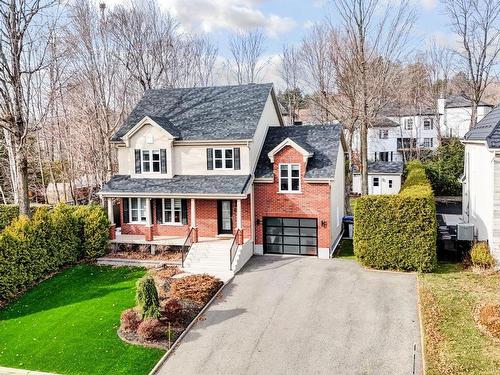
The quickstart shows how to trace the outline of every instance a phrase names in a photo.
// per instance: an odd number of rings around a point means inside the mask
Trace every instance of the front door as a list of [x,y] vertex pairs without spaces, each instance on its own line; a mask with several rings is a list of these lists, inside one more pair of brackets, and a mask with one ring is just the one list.
[[218,200],[218,234],[232,234],[232,202],[229,200]]

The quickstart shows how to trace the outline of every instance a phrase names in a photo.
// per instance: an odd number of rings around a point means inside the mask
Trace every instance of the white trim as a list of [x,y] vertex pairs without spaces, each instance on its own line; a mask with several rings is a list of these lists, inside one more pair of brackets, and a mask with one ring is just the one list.
[[132,136],[146,124],[149,124],[158,128],[167,133],[170,138],[176,138],[166,130],[148,116],[146,116],[141,120],[131,129],[124,135],[121,137],[127,147],[129,147],[129,141]]
[[[292,193],[296,194],[298,193],[302,193],[301,188],[301,165],[298,163],[280,163],[278,166],[278,193],[285,193],[287,194]],[[281,167],[283,166],[287,166],[288,174],[286,178],[288,183],[289,190],[282,190],[281,187]],[[299,177],[292,177],[292,166],[298,166]],[[298,185],[298,190],[292,190],[293,183],[292,185],[293,178],[294,179],[298,179],[299,187]]]
[[291,139],[287,138],[284,140],[269,152],[267,155],[272,163],[274,163],[274,155],[280,151],[282,149],[287,146],[290,146],[294,148],[301,153],[304,157],[304,162],[306,162],[308,158],[312,157],[314,154],[306,150]]
[[174,140],[174,145],[184,146],[185,145],[211,146],[214,147],[220,146],[221,144],[240,145],[248,145],[249,142],[253,142],[253,140],[251,139],[229,140],[223,139],[225,140]]
[[[182,199],[178,198],[163,198],[162,201],[162,225],[171,225],[175,226],[182,225],[183,220],[182,211]],[[166,221],[166,211],[167,213],[165,202],[170,199],[170,210],[167,211],[169,211],[171,215],[171,219],[170,221]],[[180,201],[180,211],[175,209],[175,200]],[[176,211],[180,212],[179,217],[179,221],[174,221]]]
[[[212,162],[212,166],[214,171],[217,170],[235,170],[234,167],[235,161],[234,152],[234,148],[230,147],[223,148],[219,147],[214,147],[213,149]],[[222,164],[222,168],[217,168],[216,165],[216,159],[221,160]],[[228,161],[229,160],[233,161],[232,162],[232,167],[228,168],[227,166],[226,168],[226,161]],[[226,153],[227,149],[231,151],[231,158],[226,158]],[[215,154],[216,152],[217,151],[221,151],[221,158],[216,158]]]
[[[161,149],[139,149],[140,151],[140,159],[141,173],[154,174],[161,174]],[[158,161],[157,159],[159,170],[154,172],[154,168],[153,153],[157,151],[158,153]],[[149,171],[144,171],[144,164],[146,161],[149,165]],[[150,155],[149,156],[149,160],[145,161],[143,158],[145,152]]]
[[130,192],[101,192],[97,193],[102,197],[118,197],[127,198],[131,197],[138,198],[152,197],[169,198],[188,198],[211,199],[229,199],[246,198],[248,194],[184,194],[150,193],[138,192],[140,193]]
[[[147,201],[150,199],[143,196],[139,197],[128,197],[129,203],[128,212],[129,210],[129,219],[128,224],[146,224],[146,226],[148,222]],[[142,208],[141,202],[144,200],[146,203],[144,210],[146,210],[146,214],[145,215],[146,219],[144,220],[141,219],[141,212]],[[138,220],[133,221],[132,217],[132,210],[137,211],[137,214]],[[132,208],[132,199],[137,199],[137,208],[135,209]]]

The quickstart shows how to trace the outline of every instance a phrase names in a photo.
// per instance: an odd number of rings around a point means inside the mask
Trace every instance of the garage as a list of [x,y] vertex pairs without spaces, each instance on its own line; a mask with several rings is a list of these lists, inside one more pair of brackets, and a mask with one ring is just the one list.
[[270,217],[264,217],[264,252],[271,254],[311,255],[316,256],[318,252],[317,233],[317,219],[313,218],[292,218]]

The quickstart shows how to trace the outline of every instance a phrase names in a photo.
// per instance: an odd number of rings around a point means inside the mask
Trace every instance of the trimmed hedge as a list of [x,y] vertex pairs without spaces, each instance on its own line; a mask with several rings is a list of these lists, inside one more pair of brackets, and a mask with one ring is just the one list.
[[390,269],[428,272],[433,270],[437,263],[436,249],[437,225],[435,203],[432,189],[422,164],[416,160],[407,164],[407,178],[399,194],[395,195],[376,195],[364,196],[356,200],[354,227],[354,252],[356,256],[363,265],[378,269]]
[[17,205],[0,205],[0,231],[1,231],[11,223],[13,219],[17,217],[19,214],[19,209]]
[[75,207],[62,204],[51,209],[47,207],[37,208],[32,218],[22,216],[15,218],[0,234],[0,304],[9,300],[25,289],[66,265],[73,264],[82,259],[92,259],[105,253],[108,241],[109,222],[102,208],[96,205]]

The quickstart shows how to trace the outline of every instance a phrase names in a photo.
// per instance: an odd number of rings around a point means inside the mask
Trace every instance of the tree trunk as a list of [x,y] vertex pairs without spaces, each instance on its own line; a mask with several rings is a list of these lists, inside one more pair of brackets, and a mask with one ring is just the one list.
[[10,180],[12,188],[13,199],[13,203],[17,205],[19,201],[18,188],[17,160],[16,155],[15,148],[12,140],[12,136],[10,132],[6,129],[4,129],[4,134],[7,152],[8,154],[9,164]]
[[18,178],[18,187],[19,203],[18,201],[20,215],[25,215],[30,216],[30,203],[29,199],[28,176],[28,160],[26,151],[24,145],[19,145],[16,149],[17,174]]
[[476,126],[477,122],[477,107],[478,103],[474,100],[472,100],[471,103],[471,114],[470,129],[474,128]]

